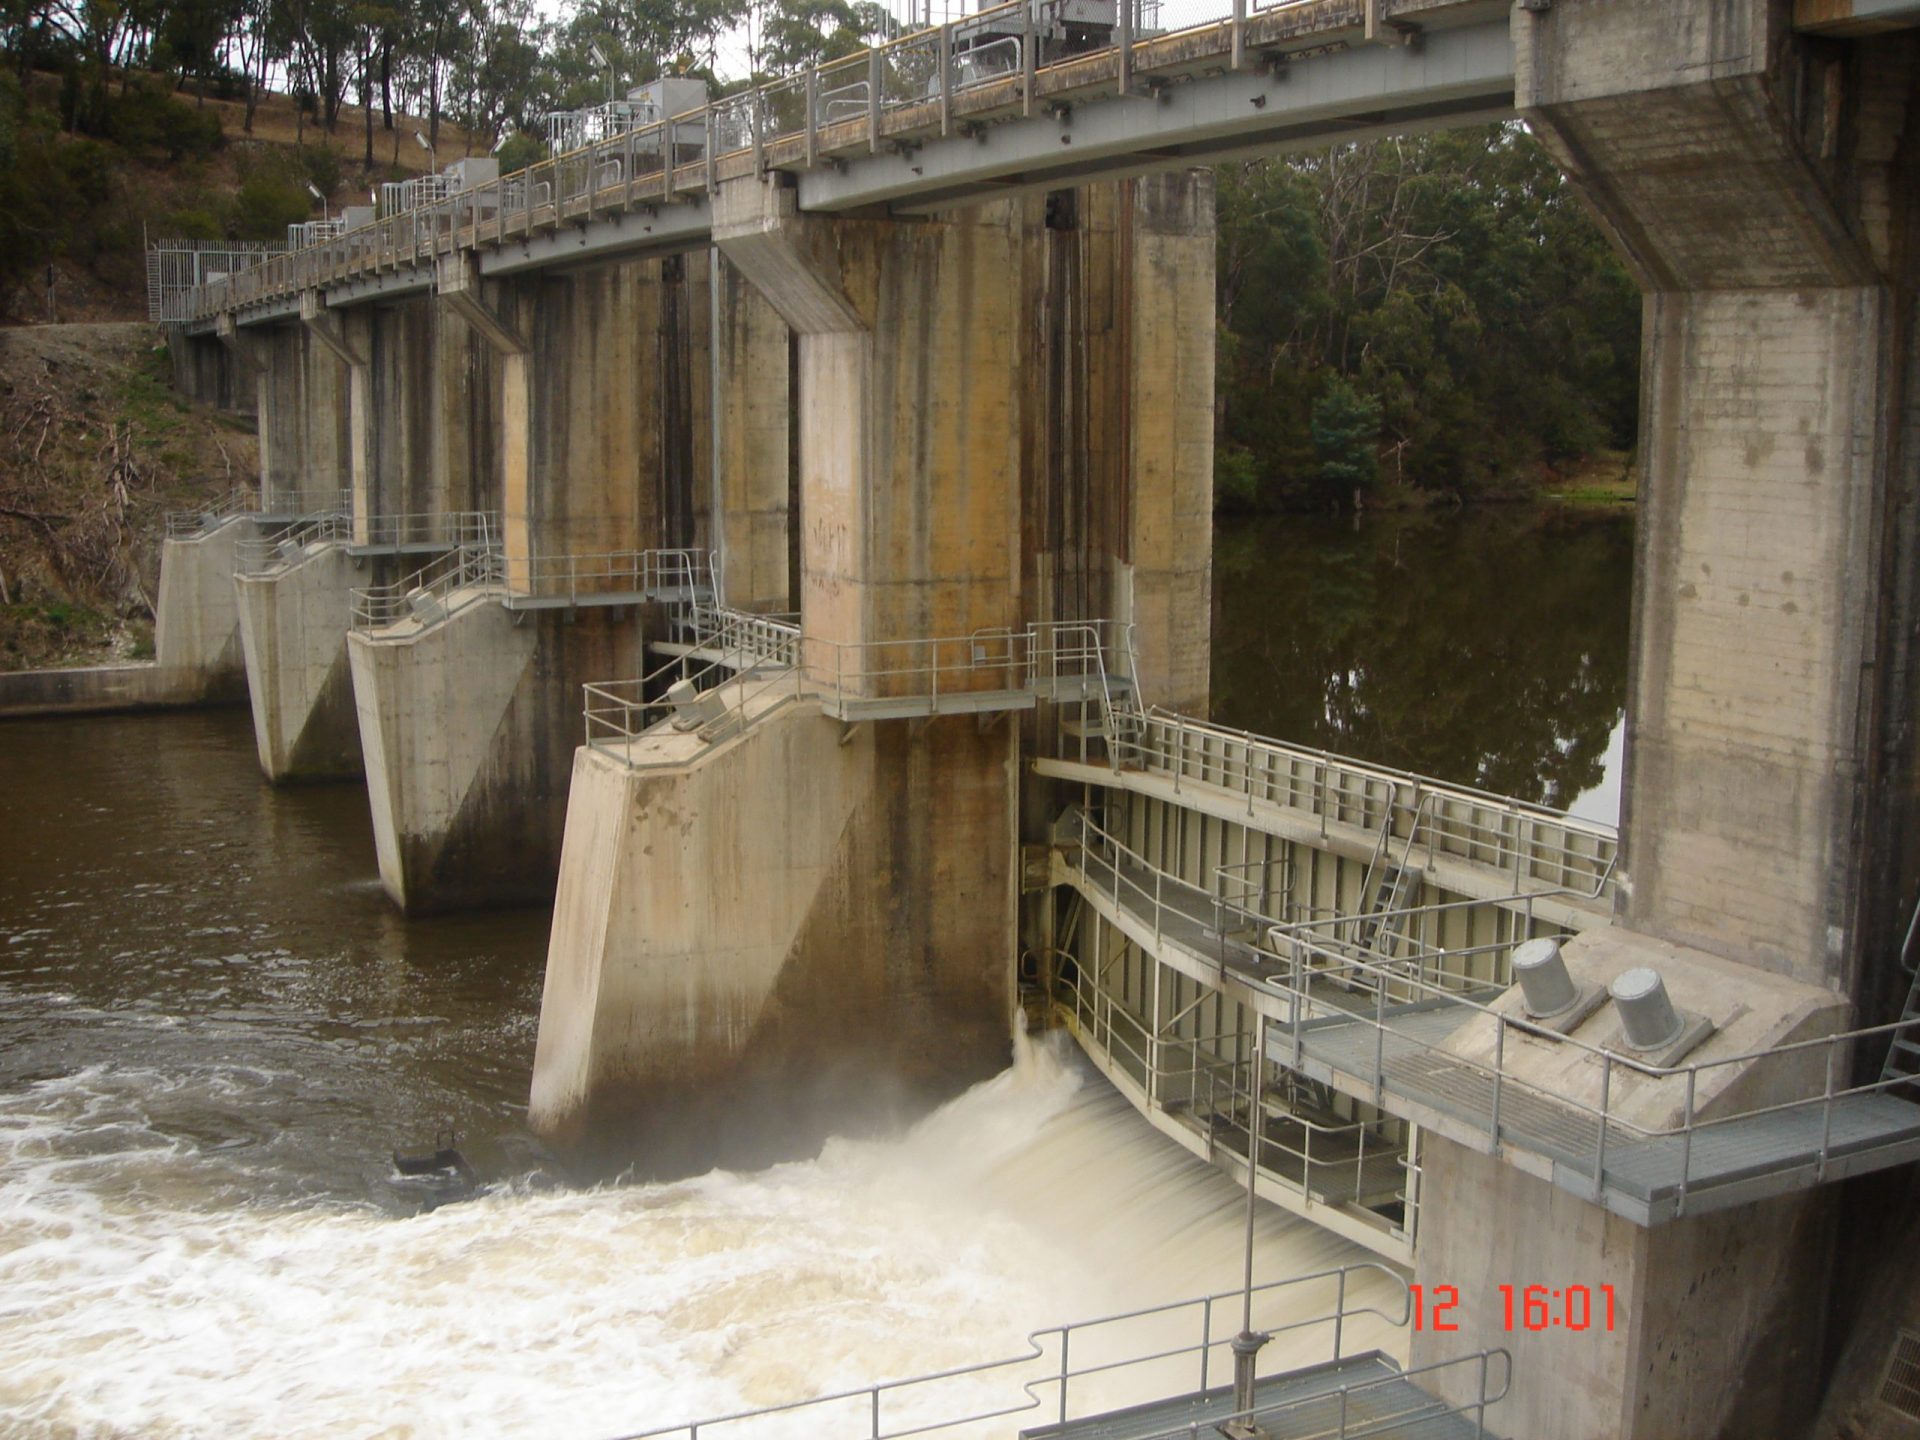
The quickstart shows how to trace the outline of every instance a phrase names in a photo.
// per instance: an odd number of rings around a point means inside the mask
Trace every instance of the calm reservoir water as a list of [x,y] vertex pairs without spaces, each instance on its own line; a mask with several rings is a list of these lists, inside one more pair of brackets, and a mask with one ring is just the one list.
[[[1241,1260],[1240,1195],[1222,1176],[1184,1157],[1057,1044],[1020,1045],[1015,1067],[897,1136],[832,1142],[819,1158],[763,1172],[579,1189],[562,1184],[523,1125],[548,921],[542,911],[425,921],[395,915],[379,890],[363,793],[351,785],[271,791],[258,780],[245,711],[0,725],[0,1433],[9,1436],[599,1436],[1017,1352],[1035,1326],[1233,1286]],[[1545,798],[1600,786],[1624,671],[1627,526],[1465,518],[1418,528],[1289,520],[1223,532],[1217,568],[1216,713],[1229,722]],[[492,1187],[477,1200],[429,1212],[392,1179],[387,1154],[451,1125]],[[1262,1213],[1257,1267],[1275,1277],[1364,1257],[1302,1222]],[[927,1397],[938,1410],[1011,1404],[1019,1391],[1004,1375]],[[827,1435],[818,1416],[752,1435]],[[1299,1362],[1320,1358],[1324,1333],[1288,1341]]]

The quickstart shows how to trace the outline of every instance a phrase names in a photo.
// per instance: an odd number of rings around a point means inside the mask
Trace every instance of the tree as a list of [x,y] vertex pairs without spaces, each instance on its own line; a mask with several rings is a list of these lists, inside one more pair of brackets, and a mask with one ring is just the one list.
[[1332,497],[1356,496],[1374,483],[1377,473],[1377,447],[1381,409],[1377,402],[1359,393],[1351,383],[1337,375],[1329,381],[1323,394],[1313,403],[1311,426],[1318,478],[1325,492]]
[[1221,168],[1218,192],[1219,348],[1215,451],[1228,459],[1221,486],[1239,504],[1326,504],[1312,412],[1331,372],[1378,405],[1379,434],[1396,485],[1463,495],[1513,488],[1534,468],[1633,443],[1637,402],[1639,304],[1636,289],[1551,162],[1519,124],[1502,125],[1362,144]]

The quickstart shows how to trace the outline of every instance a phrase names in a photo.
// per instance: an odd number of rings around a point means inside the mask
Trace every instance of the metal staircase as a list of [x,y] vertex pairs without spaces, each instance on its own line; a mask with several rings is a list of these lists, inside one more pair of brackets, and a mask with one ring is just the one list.
[[[1913,962],[1912,952],[1917,930],[1920,926],[1920,900],[1916,902],[1900,955],[1901,968],[1912,978],[1907,997],[1883,1065],[1880,1079],[1883,1085],[1904,1087],[1905,1082],[1920,1081],[1920,1026],[1910,1022],[1920,1021],[1920,971]],[[1906,1089],[1905,1094],[1912,1096],[1915,1092]]]

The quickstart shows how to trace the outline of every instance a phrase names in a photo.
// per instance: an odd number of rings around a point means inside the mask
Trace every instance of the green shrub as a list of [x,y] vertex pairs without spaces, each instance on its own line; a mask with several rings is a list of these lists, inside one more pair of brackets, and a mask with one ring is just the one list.
[[340,152],[330,144],[322,143],[302,147],[299,153],[305,179],[326,195],[332,195],[340,185],[342,176],[342,162]]
[[159,153],[176,162],[184,158],[205,156],[219,147],[224,138],[217,111],[199,110],[147,82],[135,85],[109,103],[106,128],[107,135],[126,150],[144,154]]
[[525,168],[545,157],[545,146],[535,137],[522,132],[513,134],[498,152],[501,174],[508,174]]
[[1243,511],[1264,508],[1260,470],[1251,451],[1245,447],[1227,442],[1220,445],[1215,452],[1214,501],[1216,510]]
[[1313,405],[1311,427],[1320,481],[1328,495],[1341,499],[1372,484],[1377,475],[1377,450],[1381,412],[1379,402],[1362,395],[1348,380],[1335,375]]
[[224,238],[224,229],[214,213],[206,208],[188,207],[171,213],[165,221],[164,228],[166,234],[175,238],[195,240],[216,240]]
[[233,234],[235,238],[247,240],[284,240],[288,226],[308,219],[311,206],[310,197],[299,183],[262,171],[246,179],[239,187],[234,204]]

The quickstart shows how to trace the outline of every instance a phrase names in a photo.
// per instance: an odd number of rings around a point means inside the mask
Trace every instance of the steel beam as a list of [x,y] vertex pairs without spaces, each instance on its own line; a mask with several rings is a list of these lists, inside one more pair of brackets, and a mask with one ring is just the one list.
[[970,138],[931,139],[908,155],[847,156],[843,168],[820,168],[798,176],[800,209],[829,212],[885,204],[902,213],[923,211],[1017,188],[1049,188],[1184,163],[1203,164],[1231,154],[1327,144],[1381,132],[1509,115],[1513,107],[1514,53],[1505,16],[1496,21],[1429,31],[1414,46],[1362,46],[1287,64],[1272,74],[1228,71],[1169,85],[1154,105],[1112,96],[1079,103],[1065,116],[1013,117]]
[[480,273],[485,276],[504,275],[527,270],[594,263],[639,253],[668,254],[706,245],[711,232],[711,210],[704,198],[686,198],[651,209],[643,206],[630,213],[601,216],[586,224],[567,223],[495,249],[480,251]]

